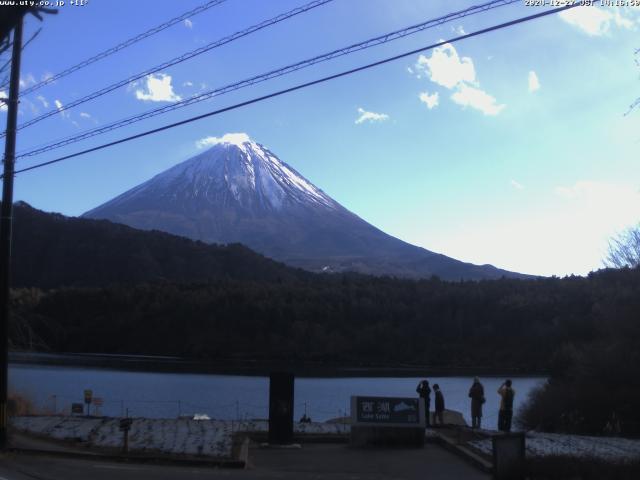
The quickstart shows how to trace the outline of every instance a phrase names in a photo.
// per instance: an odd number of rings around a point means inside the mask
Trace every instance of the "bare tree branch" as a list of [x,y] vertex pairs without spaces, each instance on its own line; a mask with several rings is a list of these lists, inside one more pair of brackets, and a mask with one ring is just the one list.
[[640,224],[629,228],[616,236],[610,240],[608,253],[604,261],[605,266],[612,268],[636,267],[640,266]]

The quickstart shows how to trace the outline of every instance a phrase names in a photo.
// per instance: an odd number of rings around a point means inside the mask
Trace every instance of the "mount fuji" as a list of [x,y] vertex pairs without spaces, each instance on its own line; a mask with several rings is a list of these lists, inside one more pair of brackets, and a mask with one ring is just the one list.
[[155,229],[210,243],[243,243],[258,252],[291,265],[314,271],[354,271],[370,274],[418,278],[436,275],[445,280],[482,279],[526,276],[487,265],[479,266],[459,261],[404,242],[379,230],[342,206],[263,146],[253,141],[245,134],[227,134],[220,138],[210,137],[210,149],[167,170],[107,202],[85,213],[84,217],[109,220],[145,230]]

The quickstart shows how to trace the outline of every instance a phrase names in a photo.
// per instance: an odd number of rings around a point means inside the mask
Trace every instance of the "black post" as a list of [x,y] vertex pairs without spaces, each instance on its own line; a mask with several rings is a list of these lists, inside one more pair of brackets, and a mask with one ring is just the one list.
[[124,430],[124,434],[123,451],[126,454],[128,454],[129,449],[128,434],[129,431],[128,428]]
[[[129,449],[129,441],[128,437],[129,433],[128,433],[131,427],[133,420],[127,416],[126,418],[121,418],[119,423],[119,427],[123,434],[123,453],[127,454]],[[128,416],[128,411],[127,414]]]
[[8,333],[10,293],[10,275],[12,224],[13,188],[18,104],[20,71],[20,62],[22,43],[22,18],[20,18],[14,27],[10,86],[9,90],[7,124],[5,143],[2,202],[0,216],[0,331],[2,336],[0,342],[0,449],[5,450],[8,444],[7,427],[8,375]]
[[291,373],[272,373],[270,376],[269,401],[269,431],[268,438],[270,444],[291,444],[293,441],[293,417],[294,395],[294,375]]

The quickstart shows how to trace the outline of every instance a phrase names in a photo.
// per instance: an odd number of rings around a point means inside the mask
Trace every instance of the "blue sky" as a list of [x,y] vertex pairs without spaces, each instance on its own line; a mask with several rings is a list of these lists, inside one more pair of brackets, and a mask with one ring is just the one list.
[[[455,43],[370,70],[16,177],[15,197],[44,210],[78,215],[199,152],[198,141],[232,132],[246,132],[350,210],[381,229],[403,240],[462,260],[534,274],[551,275],[583,274],[601,267],[609,236],[640,220],[639,111],[624,115],[640,93],[640,71],[634,51],[639,48],[640,8],[584,7]],[[43,121],[18,133],[18,152],[92,128],[344,46],[477,4],[471,1],[338,0],[322,6]],[[302,0],[230,0],[22,98],[19,123],[181,54],[303,4]],[[84,7],[65,5],[57,16],[46,17],[41,34],[23,53],[22,80],[25,87],[201,4],[201,0],[174,2],[91,0]],[[538,11],[523,2],[470,17],[241,90],[36,157],[18,160],[19,168],[383,58]],[[25,38],[41,25],[33,18],[27,19]]]

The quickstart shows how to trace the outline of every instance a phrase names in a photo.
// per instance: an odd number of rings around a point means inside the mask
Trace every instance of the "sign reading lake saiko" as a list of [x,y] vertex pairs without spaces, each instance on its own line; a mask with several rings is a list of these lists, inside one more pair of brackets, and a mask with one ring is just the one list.
[[352,409],[355,409],[357,423],[392,424],[398,425],[415,426],[420,424],[420,408],[418,398],[384,397],[364,397],[358,396],[352,398]]

